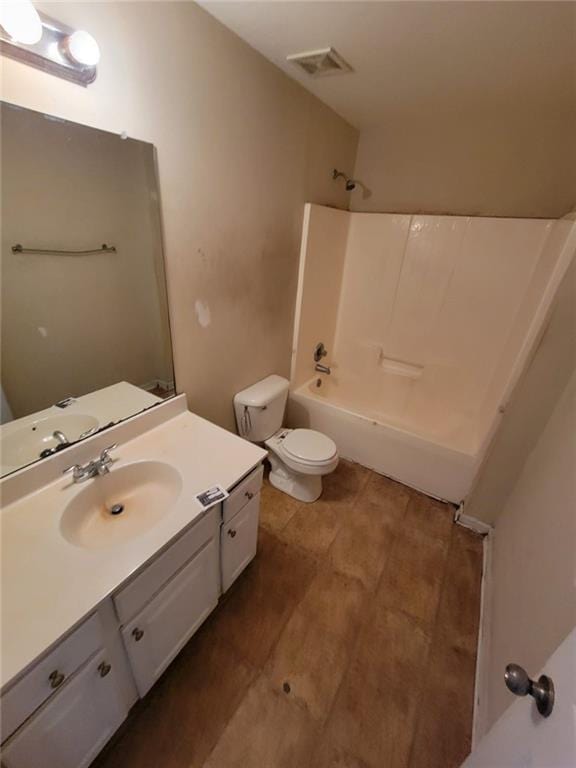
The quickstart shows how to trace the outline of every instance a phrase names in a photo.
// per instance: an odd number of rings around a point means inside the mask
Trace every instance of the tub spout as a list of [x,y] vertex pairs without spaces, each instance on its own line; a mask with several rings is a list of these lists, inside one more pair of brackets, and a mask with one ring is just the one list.
[[328,375],[331,375],[331,368],[320,363],[316,363],[315,367],[315,371]]

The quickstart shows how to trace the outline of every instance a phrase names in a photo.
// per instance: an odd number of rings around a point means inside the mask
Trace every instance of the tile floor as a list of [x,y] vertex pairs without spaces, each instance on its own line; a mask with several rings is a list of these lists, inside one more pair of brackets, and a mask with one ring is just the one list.
[[323,497],[313,505],[300,504],[265,483],[262,494],[259,554],[146,698],[136,706],[122,729],[95,764],[99,768],[445,768],[458,767],[470,748],[482,560],[481,538],[452,523],[452,509],[356,465],[344,462],[326,481]]

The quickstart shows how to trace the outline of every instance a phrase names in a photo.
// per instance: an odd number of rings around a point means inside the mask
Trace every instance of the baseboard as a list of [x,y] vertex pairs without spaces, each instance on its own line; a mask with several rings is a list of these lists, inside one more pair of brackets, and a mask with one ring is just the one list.
[[470,516],[463,514],[459,514],[455,519],[456,523],[468,528],[481,535],[487,536],[493,533],[493,527],[489,524]]
[[[467,518],[473,523],[478,524],[481,528],[488,527],[483,539],[483,559],[479,629],[475,681],[473,718],[472,741],[472,749],[474,749],[487,730],[487,690],[489,655],[492,594],[492,552],[494,531],[492,527],[472,518]],[[459,519],[459,523],[474,529],[469,525]]]
[[162,380],[158,379],[157,381],[157,385],[162,389],[165,391],[174,391],[175,389],[175,382],[172,378],[172,380]]
[[454,517],[454,522],[463,526],[483,536],[487,536],[493,532],[493,527],[489,524],[476,518],[467,515],[463,513],[464,504],[461,504]]
[[140,385],[138,386],[146,391],[150,391],[158,388],[164,391],[173,391],[174,389],[175,383],[172,379],[171,381],[165,380],[156,379]]

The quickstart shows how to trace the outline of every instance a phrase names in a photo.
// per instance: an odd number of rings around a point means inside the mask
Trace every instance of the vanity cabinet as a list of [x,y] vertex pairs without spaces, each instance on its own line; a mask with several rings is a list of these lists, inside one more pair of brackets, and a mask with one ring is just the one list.
[[218,552],[217,540],[213,538],[180,570],[132,621],[122,628],[122,634],[140,696],[146,693],[217,604],[219,595]]
[[260,496],[259,492],[227,523],[223,524],[221,530],[221,562],[222,592],[226,591],[255,556],[257,548]]
[[86,618],[37,661],[2,694],[2,768],[87,768],[127,715],[132,704],[147,693],[186,643],[216,606],[220,595],[227,590],[256,554],[260,498],[263,470],[261,464],[235,486],[223,503],[205,512],[97,606]]
[[127,715],[127,710],[121,696],[114,667],[104,650],[95,655],[74,675],[61,688],[2,748],[2,763],[5,768],[87,768]]
[[2,730],[4,737],[8,736],[46,701],[57,694],[65,682],[94,654],[103,647],[104,643],[101,623],[98,614],[94,613],[64,639],[40,661],[19,681],[2,696]]
[[222,588],[222,593],[226,591],[256,555],[260,504],[260,493],[263,477],[263,466],[259,465],[256,469],[240,482],[230,493],[229,497],[224,501],[222,513],[222,523],[220,535],[220,561]]
[[220,507],[214,507],[173,542],[119,589],[113,597],[116,613],[122,625],[126,625],[170,580],[181,569],[212,539],[217,539],[220,522]]

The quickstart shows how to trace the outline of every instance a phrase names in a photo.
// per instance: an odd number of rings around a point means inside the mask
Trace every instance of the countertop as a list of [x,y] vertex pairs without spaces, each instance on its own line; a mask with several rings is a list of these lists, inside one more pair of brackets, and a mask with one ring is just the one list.
[[143,460],[165,461],[179,470],[183,479],[182,491],[175,505],[153,528],[129,541],[110,549],[88,550],[68,542],[59,531],[60,519],[68,502],[91,483],[97,483],[99,478],[76,484],[71,483],[70,477],[61,478],[5,507],[1,514],[2,540],[2,576],[1,684],[2,689],[118,588],[161,549],[204,512],[193,499],[194,495],[216,484],[229,489],[261,462],[267,452],[189,412],[185,412],[123,444],[115,452],[111,472],[127,463]]

